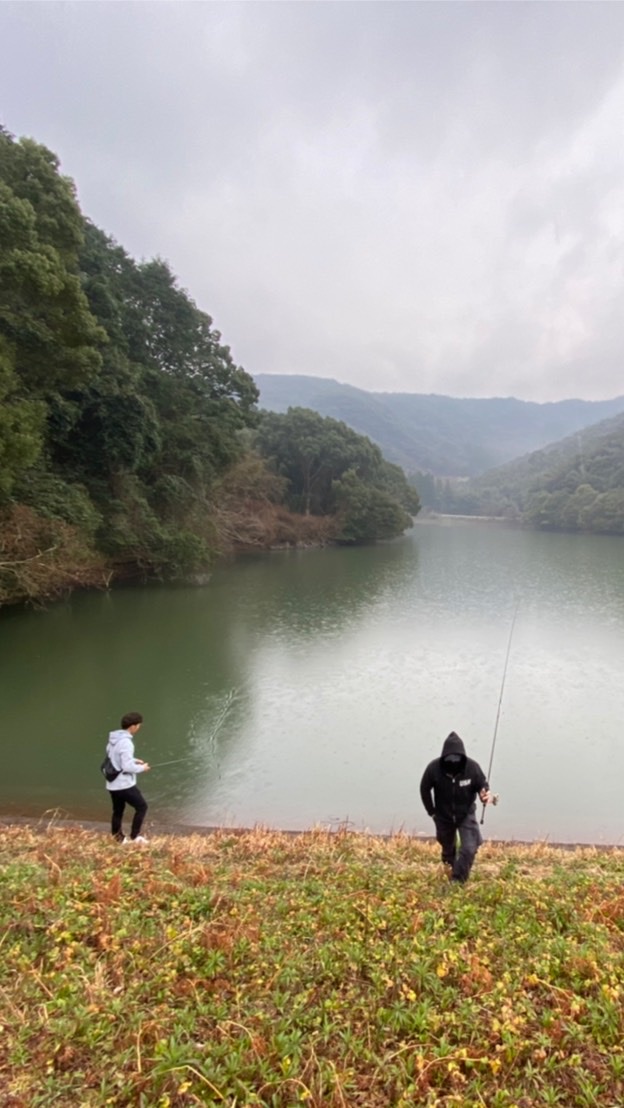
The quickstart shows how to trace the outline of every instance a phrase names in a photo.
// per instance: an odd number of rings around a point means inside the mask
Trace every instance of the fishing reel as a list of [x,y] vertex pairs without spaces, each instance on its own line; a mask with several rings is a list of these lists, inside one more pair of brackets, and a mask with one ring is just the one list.
[[[497,806],[499,802],[499,794],[490,792],[490,796],[487,804],[494,805],[492,806]],[[483,804],[483,801],[480,802]],[[485,807],[488,805],[484,805]]]
[[[490,798],[488,803],[494,806],[497,806],[499,801],[499,794],[491,794]],[[485,813],[487,808],[487,804],[483,803],[481,817],[480,821],[480,825],[484,825]]]

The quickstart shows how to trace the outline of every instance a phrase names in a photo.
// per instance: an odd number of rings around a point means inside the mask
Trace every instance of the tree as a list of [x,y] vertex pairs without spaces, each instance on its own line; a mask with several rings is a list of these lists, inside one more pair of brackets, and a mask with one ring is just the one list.
[[12,496],[37,516],[75,526],[129,574],[133,563],[143,574],[177,572],[209,560],[217,546],[210,499],[217,480],[247,449],[241,433],[255,421],[256,386],[250,376],[237,366],[210,319],[179,286],[166,263],[159,259],[139,264],[81,214],[72,183],[60,175],[56,156],[28,138],[18,141],[0,129],[0,495]]
[[437,501],[436,480],[431,472],[416,471],[410,475],[409,480],[416,490],[419,499],[425,507],[432,509],[437,508]]
[[89,310],[78,273],[78,255],[82,234],[82,221],[71,183],[59,175],[57,158],[45,148],[29,140],[16,141],[0,127],[0,399],[3,403],[0,418],[0,491],[6,495],[12,491],[15,481],[35,464],[43,448],[46,416],[50,399],[65,385],[84,385],[100,365],[99,347],[106,337]]
[[15,141],[6,131],[0,131],[0,328],[0,334],[13,349],[15,372],[21,385],[43,395],[61,386],[84,384],[100,365],[99,347],[107,338],[90,312],[78,272],[78,254],[82,238],[82,220],[71,183],[59,175],[57,159],[51,152],[30,140]]
[[597,496],[597,491],[586,483],[579,485],[565,503],[561,515],[562,525],[571,530],[582,530],[586,529],[588,519]]
[[361,479],[368,480],[381,472],[383,459],[379,448],[340,422],[303,408],[290,408],[286,414],[263,413],[257,436],[257,445],[260,452],[274,461],[277,471],[288,479],[290,507],[308,514],[328,514],[334,507],[333,482],[349,469],[353,469]]
[[339,481],[333,482],[339,521],[337,540],[346,544],[356,544],[397,537],[412,525],[412,520],[399,503],[386,492],[373,486],[367,485],[359,478],[353,469],[346,471]]
[[404,511],[413,516],[417,515],[421,507],[420,497],[416,488],[408,481],[404,472],[401,467],[382,458],[380,463],[378,476],[374,478],[376,487],[383,491],[387,492],[390,498],[400,504]]
[[19,395],[19,385],[15,371],[13,351],[4,338],[0,337],[0,497],[9,496],[18,475],[33,465],[40,452],[42,440],[44,414],[45,410],[41,403]]
[[624,488],[609,490],[596,496],[592,502],[586,506],[583,517],[589,530],[612,534],[624,534]]
[[337,513],[340,542],[357,543],[396,536],[412,525],[411,515],[421,508],[416,490],[409,486],[402,469],[384,460],[378,447],[340,422],[307,409],[292,408],[285,414],[263,413],[256,438],[258,450],[272,461],[277,472],[288,480],[288,501],[291,507],[309,514],[324,515]]
[[242,432],[255,421],[256,386],[250,376],[236,364],[209,316],[197,307],[161,259],[137,264],[121,247],[91,224],[87,223],[82,258],[84,285],[91,308],[109,334],[102,369],[93,383],[78,394],[65,393],[53,427],[55,460],[88,481],[107,521],[102,541],[118,560],[126,556],[148,572],[150,566],[160,574],[177,573],[208,563],[218,544],[212,503],[219,479],[247,450]]
[[163,476],[175,474],[197,484],[205,492],[207,486],[242,454],[239,432],[254,421],[257,390],[252,378],[234,363],[229,348],[221,343],[220,333],[213,328],[210,316],[200,310],[176,281],[167,264],[159,259],[137,265],[119,245],[88,223],[82,257],[86,291],[92,310],[107,330],[110,342],[104,354],[104,367],[98,383],[99,396],[112,396],[116,401],[129,393],[140,399],[139,427],[147,431],[145,417],[153,421],[153,430],[144,436],[144,452],[138,469],[150,487]]

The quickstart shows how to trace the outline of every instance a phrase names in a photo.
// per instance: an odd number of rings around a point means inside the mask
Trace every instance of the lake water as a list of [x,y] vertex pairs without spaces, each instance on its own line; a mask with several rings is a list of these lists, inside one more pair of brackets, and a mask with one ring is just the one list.
[[456,730],[485,771],[490,761],[506,655],[513,629],[490,777],[501,803],[486,812],[484,831],[490,838],[608,843],[624,843],[623,770],[624,540],[616,537],[534,533],[494,524],[420,521],[402,540],[369,548],[283,552],[247,558],[219,568],[205,588],[150,587],[77,596],[46,611],[4,611],[0,620],[0,723],[4,754],[0,788],[0,812],[39,816],[58,808],[69,818],[109,819],[109,802],[99,770],[107,733],[127,710],[140,710],[146,719],[136,750],[156,767],[141,781],[155,822],[300,829],[320,826],[430,834],[433,828],[419,801],[420,776],[450,730]]

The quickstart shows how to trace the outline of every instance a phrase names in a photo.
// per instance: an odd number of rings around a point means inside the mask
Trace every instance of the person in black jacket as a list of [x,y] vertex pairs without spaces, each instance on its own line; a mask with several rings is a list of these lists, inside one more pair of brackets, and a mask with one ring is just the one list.
[[[427,812],[434,820],[436,828],[436,837],[442,848],[442,861],[448,869],[450,880],[459,883],[467,881],[478,849],[483,841],[476,815],[476,796],[485,804],[491,800],[489,785],[481,768],[477,762],[467,757],[462,739],[453,730],[444,741],[441,757],[430,762],[423,775],[420,786],[421,799]],[[460,848],[457,852],[457,837],[459,833]]]

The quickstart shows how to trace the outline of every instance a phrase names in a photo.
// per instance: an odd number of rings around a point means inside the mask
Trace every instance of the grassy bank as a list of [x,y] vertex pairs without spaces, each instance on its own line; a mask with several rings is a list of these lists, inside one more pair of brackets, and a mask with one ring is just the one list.
[[613,1108],[624,1103],[624,852],[483,846],[469,885],[455,889],[443,880],[435,847],[400,836],[389,840],[318,832],[295,837],[263,832],[155,839],[149,848],[122,847],[88,831],[51,829],[44,832],[9,827],[0,832],[0,902],[2,1030],[0,1045],[0,1102],[10,1108],[207,1105],[336,1108],[423,1105],[485,1105],[489,1108],[553,1105]]

